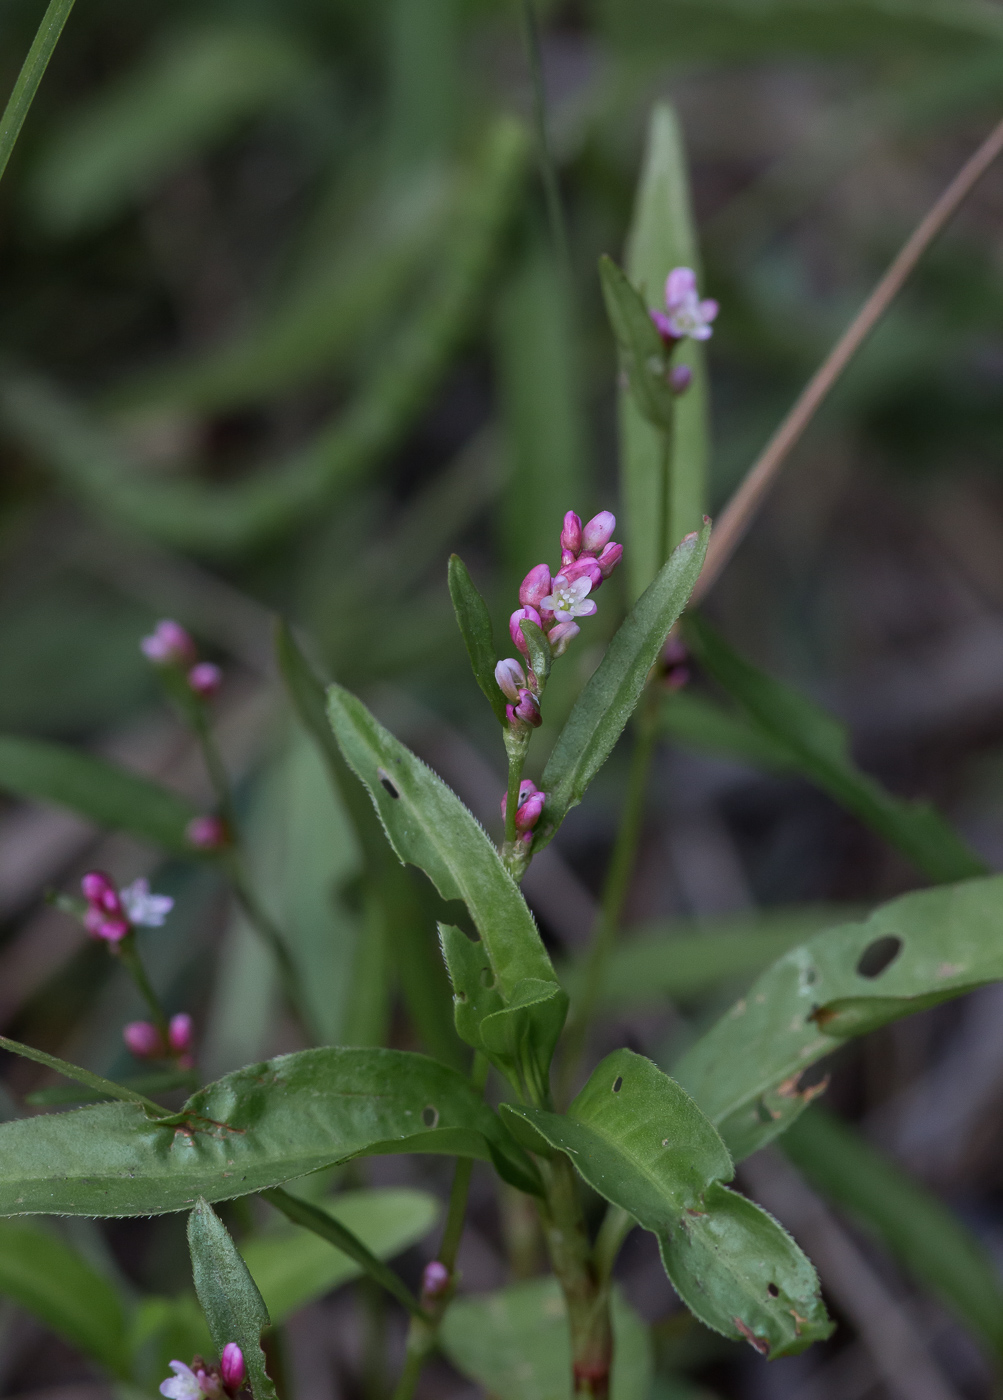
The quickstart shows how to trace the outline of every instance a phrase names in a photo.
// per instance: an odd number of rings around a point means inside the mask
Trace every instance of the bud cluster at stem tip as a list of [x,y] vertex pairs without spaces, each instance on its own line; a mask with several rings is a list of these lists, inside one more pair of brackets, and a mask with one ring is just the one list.
[[191,1366],[177,1360],[170,1361],[169,1367],[175,1374],[159,1385],[160,1393],[169,1400],[220,1400],[238,1395],[247,1378],[246,1364],[241,1349],[236,1343],[230,1342],[224,1346],[219,1366],[208,1365],[201,1356],[194,1357]]
[[188,685],[193,694],[204,700],[211,698],[221,688],[223,677],[221,669],[213,663],[199,660],[197,647],[189,633],[178,623],[170,619],[163,619],[157,623],[152,633],[141,639],[140,648],[149,661],[159,668],[185,673]]
[[120,942],[135,926],[161,927],[174,904],[173,897],[151,893],[148,880],[141,877],[119,891],[110,876],[100,871],[90,871],[82,877],[81,886],[87,905],[83,918],[84,925],[93,936],[114,944]]
[[170,1018],[166,1044],[158,1027],[148,1021],[136,1021],[128,1023],[123,1029],[123,1039],[131,1054],[140,1059],[175,1059],[181,1069],[191,1069],[195,1063],[193,1055],[194,1029],[192,1017],[186,1013],[179,1013]]

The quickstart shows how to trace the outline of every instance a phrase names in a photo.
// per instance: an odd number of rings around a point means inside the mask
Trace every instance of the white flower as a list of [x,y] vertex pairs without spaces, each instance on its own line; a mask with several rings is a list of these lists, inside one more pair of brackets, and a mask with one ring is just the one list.
[[175,1373],[175,1377],[163,1381],[159,1387],[160,1393],[169,1400],[205,1400],[204,1393],[195,1375],[188,1366],[177,1360],[173,1360],[168,1364]]
[[553,592],[541,601],[541,612],[552,613],[558,622],[567,622],[577,617],[594,615],[597,610],[597,605],[593,600],[586,598],[592,587],[590,578],[583,575],[569,583],[563,574],[558,574],[553,580]]
[[165,895],[151,894],[148,879],[138,878],[132,884],[120,890],[120,899],[129,920],[133,925],[152,927],[161,927],[174,904],[174,898]]
[[[666,313],[664,322],[671,335],[677,338],[690,337],[696,340],[706,340],[712,335],[711,324],[718,314],[718,303],[712,299],[701,300],[698,295],[695,272],[690,268],[678,267],[669,272],[665,288]],[[660,330],[662,318],[656,320]]]

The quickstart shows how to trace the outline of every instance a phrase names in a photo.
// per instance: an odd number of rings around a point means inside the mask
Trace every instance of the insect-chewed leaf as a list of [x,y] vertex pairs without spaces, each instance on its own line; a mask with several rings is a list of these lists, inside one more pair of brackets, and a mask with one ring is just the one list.
[[698,660],[740,705],[751,721],[753,735],[786,761],[786,766],[803,774],[897,847],[934,881],[949,882],[987,873],[984,862],[970,850],[946,821],[931,806],[896,798],[854,764],[844,726],[804,696],[759,670],[735,651],[703,619],[694,615],[685,621],[685,636]]
[[686,604],[699,575],[711,531],[708,521],[700,535],[683,540],[635,605],[611,641],[602,660],[577,699],[546,766],[541,785],[547,794],[546,806],[533,844],[538,851],[552,838],[570,808],[580,802],[584,791],[615,745],[637,703],[649,673],[668,634]]
[[162,1123],[151,1122],[140,1106],[116,1103],[0,1124],[0,1215],[47,1213],[114,1217],[166,1213],[190,1208],[199,1195],[215,1202],[255,1192],[351,1157],[415,1151],[467,1156],[493,1161],[501,1175],[524,1190],[539,1190],[535,1169],[463,1075],[419,1054],[386,1049],[327,1047],[281,1056],[228,1075],[189,1098],[182,1113]]
[[230,1343],[237,1343],[243,1355],[254,1400],[276,1400],[275,1388],[267,1373],[260,1341],[262,1332],[270,1323],[268,1312],[260,1293],[228,1232],[206,1200],[200,1198],[189,1216],[187,1232],[196,1291],[218,1354]]
[[[499,1400],[571,1400],[571,1355],[566,1306],[556,1279],[548,1278],[519,1283],[491,1293],[461,1297],[452,1304],[443,1321],[441,1336],[444,1350],[461,1372],[487,1388]],[[610,1392],[611,1400],[647,1400],[651,1385],[652,1361],[650,1331],[615,1288],[611,1300],[614,1347]]]
[[1003,976],[1003,948],[998,934],[1003,903],[1003,877],[995,876],[908,894],[878,908],[868,919],[828,929],[786,953],[754,983],[747,994],[690,1048],[673,1072],[720,1131],[737,1161],[787,1128],[819,1090],[800,1083],[802,1072],[850,1038]]
[[599,263],[600,277],[607,311],[619,352],[621,365],[627,377],[633,399],[642,415],[663,432],[671,431],[675,410],[675,397],[666,379],[669,367],[666,350],[652,321],[644,300],[622,271],[610,258],[603,256]]
[[184,831],[197,811],[182,797],[153,781],[108,762],[57,743],[4,734],[0,738],[0,790],[22,797],[67,808],[99,826],[120,830],[178,854],[196,854]]
[[448,568],[448,585],[457,620],[468,654],[475,679],[500,721],[505,722],[505,699],[495,679],[495,669],[498,659],[490,616],[485,601],[473,582],[465,565],[458,555],[454,554],[450,558]]
[[657,1237],[665,1270],[680,1296],[701,1321],[732,1339],[749,1341],[757,1350],[772,1357],[798,1352],[831,1332],[813,1267],[784,1230],[760,1208],[722,1185],[734,1175],[731,1158],[717,1131],[686,1092],[648,1060],[627,1050],[618,1050],[602,1061],[564,1116],[516,1105],[503,1105],[503,1113],[512,1123],[522,1117],[555,1148],[567,1153],[582,1176],[600,1194],[629,1213]]

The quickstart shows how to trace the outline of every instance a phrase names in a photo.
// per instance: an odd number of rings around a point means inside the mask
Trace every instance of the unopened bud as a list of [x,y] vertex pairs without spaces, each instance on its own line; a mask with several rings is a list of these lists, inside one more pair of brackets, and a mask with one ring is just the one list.
[[558,624],[552,628],[548,634],[548,640],[552,653],[555,658],[562,656],[570,643],[580,632],[580,626],[572,620]]
[[540,726],[542,719],[538,702],[528,689],[522,688],[518,691],[518,701],[516,705],[509,704],[506,708],[506,713],[510,723],[514,725],[520,722],[534,728]]
[[185,832],[188,842],[195,848],[208,851],[221,848],[228,843],[229,835],[226,825],[221,817],[207,814],[195,817],[188,824]]
[[683,664],[670,668],[665,677],[665,686],[670,691],[676,691],[686,687],[691,677],[689,668]]
[[92,906],[84,915],[84,924],[88,931],[95,937],[101,938],[110,943],[116,943],[122,940],[130,931],[130,924],[124,916],[107,914],[100,909]]
[[615,528],[616,520],[614,515],[608,511],[601,511],[585,525],[582,534],[582,547],[585,552],[591,554],[597,554],[610,539]]
[[592,588],[597,588],[602,582],[604,577],[598,562],[594,557],[583,554],[567,568],[562,570],[561,576],[569,585],[582,577],[587,577]]
[[615,542],[610,542],[603,549],[596,561],[603,579],[608,579],[622,558],[623,552],[623,546]]
[[[568,511],[565,515],[560,540],[562,551],[569,552],[573,559],[582,549],[582,523],[580,518],[574,511]],[[562,555],[562,565],[572,560],[565,561]]]
[[83,876],[81,882],[82,891],[86,899],[93,903],[102,903],[108,893],[116,894],[114,883],[108,875],[100,871],[90,871]]
[[518,661],[513,658],[506,658],[498,662],[495,669],[495,679],[500,689],[507,699],[514,701],[518,700],[518,688],[526,686],[526,676],[523,668]]
[[236,1393],[243,1385],[247,1376],[247,1369],[241,1349],[236,1343],[230,1342],[224,1346],[220,1363],[221,1378],[226,1389],[232,1393]]
[[528,644],[521,630],[520,623],[524,620],[529,620],[538,626],[542,626],[540,615],[533,606],[524,606],[512,612],[509,624],[510,634],[515,645],[524,656],[528,656]]
[[670,389],[677,395],[683,394],[689,387],[692,381],[693,375],[691,367],[684,364],[680,364],[671,368],[667,376]]
[[193,666],[197,659],[197,650],[192,639],[185,629],[173,620],[165,619],[157,623],[153,633],[143,638],[140,643],[141,650],[148,660],[157,665],[178,665]]
[[141,1059],[150,1059],[161,1058],[166,1051],[159,1031],[152,1023],[144,1021],[135,1021],[127,1024],[123,1029],[123,1041],[132,1055]]
[[[532,795],[538,791],[534,783],[529,779],[523,779],[520,784],[518,796],[518,807],[521,807]],[[503,817],[507,814],[507,792],[501,797],[501,812]]]
[[541,791],[535,791],[528,798],[517,810],[515,821],[516,831],[521,832],[530,831],[537,823],[545,805],[546,795]]
[[440,1260],[433,1260],[426,1265],[422,1275],[422,1298],[429,1300],[440,1298],[447,1290],[451,1280],[450,1270]]
[[171,1017],[169,1024],[168,1035],[169,1044],[172,1051],[179,1055],[185,1054],[191,1050],[193,1043],[193,1019],[188,1013],[178,1013]]
[[201,662],[191,668],[188,674],[188,684],[192,691],[201,698],[207,699],[215,695],[222,685],[223,673],[218,666],[210,662]]
[[534,609],[538,609],[543,598],[547,597],[551,591],[551,577],[549,567],[545,564],[539,564],[530,570],[525,577],[519,589],[519,599],[521,604]]
[[688,659],[688,650],[684,642],[677,636],[673,635],[668,638],[662,650],[662,662],[667,667],[672,667],[685,663]]

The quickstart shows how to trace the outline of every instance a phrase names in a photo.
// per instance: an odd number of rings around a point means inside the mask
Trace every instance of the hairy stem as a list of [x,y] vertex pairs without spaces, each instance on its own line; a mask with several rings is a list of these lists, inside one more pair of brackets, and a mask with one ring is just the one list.
[[691,602],[699,602],[714,584],[743,537],[784,462],[834,385],[892,302],[931,243],[957,211],[966,197],[1003,149],[1003,122],[999,123],[979,147],[914,230],[838,342],[802,392],[718,519]]

